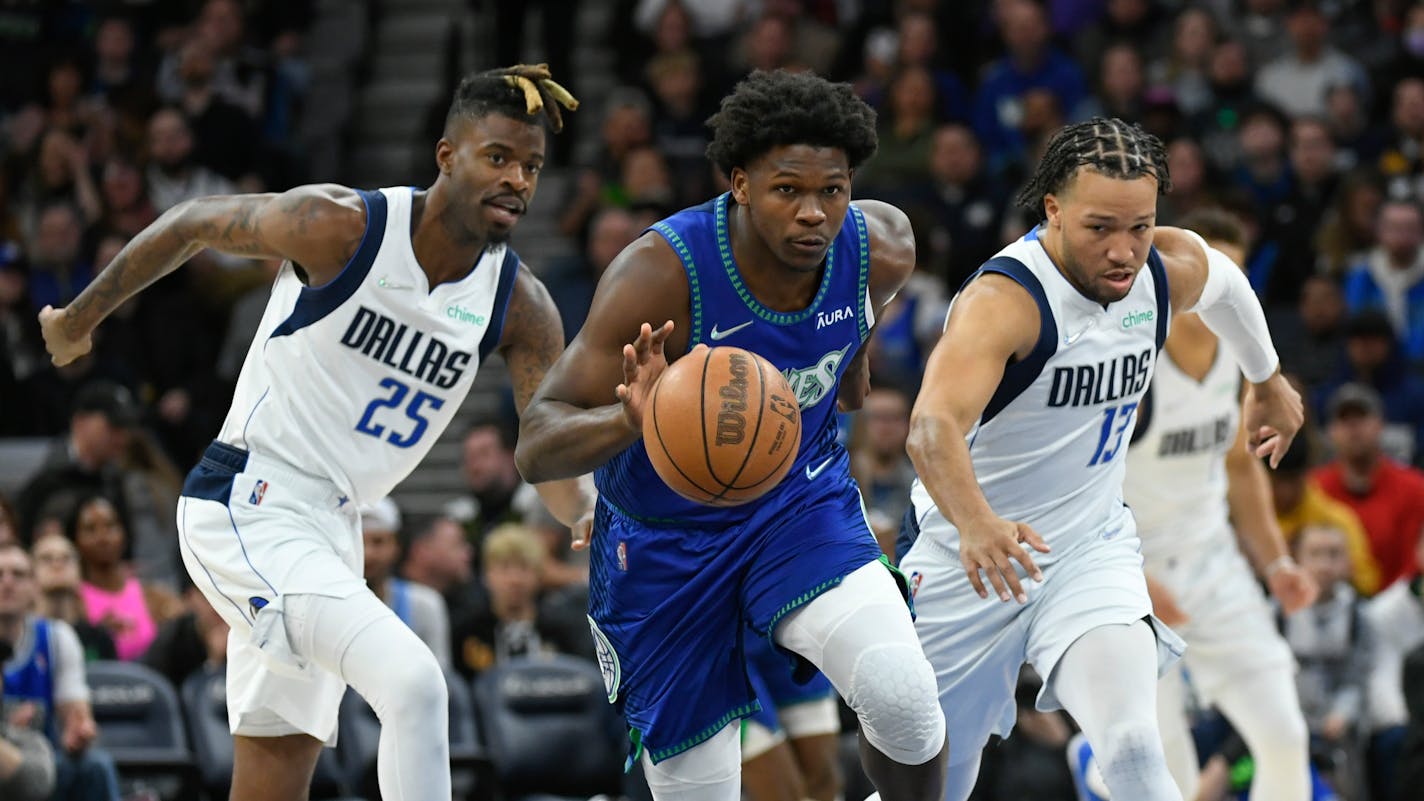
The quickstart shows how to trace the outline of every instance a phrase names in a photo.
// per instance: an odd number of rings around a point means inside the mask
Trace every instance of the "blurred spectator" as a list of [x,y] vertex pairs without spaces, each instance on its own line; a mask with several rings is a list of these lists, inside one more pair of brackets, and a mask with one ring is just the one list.
[[1351,566],[1346,536],[1341,530],[1327,525],[1308,525],[1298,532],[1291,546],[1296,561],[1313,577],[1320,591],[1315,604],[1287,617],[1277,608],[1277,615],[1282,631],[1299,665],[1296,681],[1302,707],[1312,738],[1331,750],[1343,748],[1364,728],[1365,685],[1373,659],[1375,634],[1363,618],[1363,604],[1350,585]]
[[803,0],[761,0],[762,14],[752,22],[746,35],[732,54],[732,63],[737,72],[749,72],[755,69],[769,70],[779,68],[807,69],[824,75],[835,62],[841,41],[833,29],[805,10]]
[[1333,199],[1337,183],[1334,160],[1334,146],[1325,123],[1317,117],[1297,117],[1290,125],[1288,158],[1291,177],[1289,189],[1261,221],[1261,240],[1274,243],[1277,255],[1272,262],[1252,263],[1258,272],[1252,283],[1264,290],[1263,301],[1270,307],[1291,307],[1297,304],[1305,280],[1315,271],[1317,260],[1314,244],[1314,236]]
[[1097,91],[1080,103],[1073,113],[1074,119],[1082,121],[1096,117],[1116,117],[1133,121],[1141,119],[1146,85],[1142,56],[1131,43],[1119,42],[1110,46],[1101,53],[1101,68],[1098,72]]
[[881,192],[902,186],[925,175],[929,169],[934,127],[936,122],[938,100],[932,76],[927,68],[913,66],[900,69],[890,83],[886,105],[878,116],[879,148],[875,158],[857,172],[856,178],[862,188],[870,192]]
[[1335,157],[1337,170],[1351,170],[1363,165],[1374,166],[1384,147],[1383,131],[1371,121],[1366,104],[1366,98],[1356,86],[1348,82],[1341,82],[1327,88],[1325,120],[1337,149]]
[[709,171],[705,155],[707,132],[704,122],[711,111],[704,96],[700,60],[691,50],[658,55],[647,67],[647,79],[656,101],[656,109],[652,122],[653,145],[666,159],[675,191],[674,205],[680,208],[699,202],[710,193]]
[[409,539],[401,571],[404,578],[435,590],[442,596],[452,621],[472,613],[486,603],[483,589],[475,582],[473,568],[473,549],[459,521],[444,516],[434,518],[422,525],[409,525]]
[[434,589],[395,575],[394,570],[400,560],[400,542],[401,514],[393,499],[387,497],[360,508],[364,555],[364,577],[369,588],[429,647],[443,669],[451,666],[449,617],[443,599]]
[[1242,0],[1239,14],[1234,28],[1245,43],[1251,62],[1258,66],[1267,64],[1286,53],[1288,40],[1287,0]]
[[1016,719],[1012,733],[995,747],[987,748],[970,801],[1006,801],[1010,799],[1032,799],[1036,801],[1074,801],[1078,798],[1064,753],[1075,732],[1061,711],[1041,712],[1036,708],[1036,698],[1043,682],[1026,665],[1019,678],[1015,692]]
[[62,307],[74,300],[93,278],[94,268],[83,252],[83,222],[75,207],[63,202],[54,202],[43,208],[38,217],[35,235],[29,246],[30,260],[29,290],[31,308],[36,312],[46,306]]
[[[1253,204],[1256,218],[1262,220],[1269,219],[1272,211],[1277,204],[1284,200],[1291,188],[1292,181],[1285,147],[1288,121],[1282,113],[1269,106],[1259,105],[1248,110],[1242,115],[1238,133],[1240,159],[1235,170],[1234,183],[1248,194]],[[1265,284],[1253,274],[1251,279],[1258,290]]]
[[161,213],[186,200],[209,195],[231,194],[236,191],[235,185],[210,169],[197,163],[194,158],[194,142],[190,125],[183,113],[176,108],[166,107],[156,112],[150,119],[148,127],[148,142],[149,164],[146,174],[150,197],[156,210]]
[[75,398],[68,435],[53,445],[44,465],[21,492],[17,503],[22,543],[29,543],[38,537],[37,528],[45,521],[56,522],[65,520],[80,497],[99,490],[118,499],[123,507],[123,477],[118,465],[139,415],[137,404],[127,389],[109,382],[94,382],[84,387]]
[[1388,320],[1378,310],[1367,310],[1351,317],[1344,326],[1346,360],[1339,372],[1316,390],[1316,409],[1323,414],[1331,397],[1344,383],[1359,383],[1371,388],[1379,395],[1384,423],[1380,444],[1385,453],[1405,464],[1415,460],[1424,444],[1424,379],[1411,372],[1402,357]]
[[999,232],[1002,221],[1002,210],[1008,201],[1003,190],[988,177],[984,169],[981,147],[972,130],[964,124],[954,123],[937,128],[933,134],[927,172],[893,196],[914,217],[921,217],[930,234],[916,243],[918,248],[931,247],[935,272],[943,276],[949,289],[956,289],[986,260],[1000,249]]
[[0,435],[32,435],[42,430],[42,425],[37,421],[29,398],[22,395],[21,388],[30,377],[47,367],[35,312],[29,297],[27,268],[19,261],[19,248],[11,243],[0,243]]
[[1348,81],[1364,88],[1366,80],[1364,73],[1357,62],[1328,44],[1329,23],[1317,0],[1296,0],[1286,22],[1292,49],[1261,67],[1256,79],[1256,91],[1263,98],[1293,116],[1306,115],[1323,115],[1326,109],[1326,91],[1330,85]]
[[1293,313],[1277,311],[1270,315],[1272,335],[1278,349],[1283,370],[1298,377],[1308,387],[1317,387],[1339,375],[1344,365],[1345,306],[1340,286],[1333,278],[1317,274],[1308,276],[1300,290],[1299,301]]
[[1326,528],[1340,532],[1344,538],[1349,558],[1349,580],[1356,592],[1365,597],[1373,596],[1382,586],[1379,566],[1372,552],[1370,542],[1358,517],[1350,507],[1332,498],[1309,479],[1309,456],[1303,437],[1281,460],[1276,469],[1269,473],[1278,524],[1287,542],[1292,545],[1306,527]]
[[156,219],[157,211],[149,197],[143,173],[136,164],[122,157],[113,157],[105,165],[102,178],[102,194],[105,211],[102,222],[107,231],[127,237],[136,235]]
[[88,621],[107,630],[113,639],[118,659],[131,662],[142,656],[156,635],[158,625],[180,614],[180,603],[170,590],[140,581],[127,562],[128,537],[125,523],[114,503],[102,495],[96,494],[82,498],[75,506],[66,526],[66,532],[76,547],[82,579],[79,589]]
[[1341,278],[1349,267],[1365,258],[1376,241],[1376,218],[1384,197],[1383,191],[1372,173],[1358,171],[1345,176],[1335,194],[1335,200],[1325,215],[1317,237],[1318,270],[1334,278]]
[[15,655],[3,664],[5,713],[9,725],[45,733],[54,748],[57,764],[54,801],[119,801],[118,777],[111,757],[93,746],[98,734],[90,705],[81,646],[72,629],[65,623],[31,615],[36,592],[29,555],[19,546],[0,546],[0,641],[11,645]]
[[630,152],[623,161],[620,183],[623,205],[632,208],[655,208],[659,210],[659,217],[672,213],[676,202],[671,173],[662,154],[654,147],[641,147]]
[[853,438],[857,445],[851,453],[851,470],[861,490],[871,528],[885,552],[898,562],[893,546],[900,524],[909,505],[909,491],[916,475],[905,449],[909,428],[910,399],[903,391],[888,387],[877,387],[867,395],[857,419],[861,426],[860,436]]
[[[537,6],[542,49],[541,61],[549,63],[551,73],[574,95],[578,94],[578,73],[573,67],[572,56],[575,50],[574,34],[578,13],[578,3],[573,0],[524,0],[520,2],[496,2],[487,6],[493,11],[495,58],[498,65],[511,65],[533,61],[524,57],[525,31],[527,19]],[[549,137],[548,144],[560,165],[567,164],[572,141],[576,139],[578,115],[568,115],[562,136]]]
[[[599,211],[591,221],[588,242],[581,255],[567,257],[552,263],[548,271],[543,277],[546,285],[559,310],[566,340],[571,342],[581,328],[590,306],[597,281],[614,258],[641,233],[632,215],[624,209],[610,208]],[[250,337],[242,343],[244,351],[250,341]]]
[[1212,105],[1192,118],[1192,128],[1212,163],[1223,169],[1234,167],[1239,159],[1238,129],[1246,113],[1260,103],[1253,90],[1250,64],[1245,46],[1238,39],[1227,39],[1214,48],[1209,66],[1209,79],[1212,95]]
[[1396,198],[1422,198],[1421,184],[1424,180],[1424,78],[1408,78],[1395,85],[1392,97],[1391,120],[1393,130],[1388,143],[1379,159],[1379,170],[1386,180],[1390,196]]
[[1032,0],[1005,0],[999,14],[1000,32],[1008,52],[1003,58],[989,65],[976,95],[973,118],[975,129],[988,152],[991,171],[999,172],[1028,151],[1028,143],[1020,130],[1024,119],[1023,97],[1030,89],[1041,88],[1053,93],[1060,109],[1074,109],[1087,93],[1082,72],[1073,61],[1050,43],[1048,23],[1045,10]]
[[94,35],[90,86],[89,91],[117,114],[117,133],[121,149],[131,152],[143,141],[143,122],[159,106],[154,84],[153,65],[138,47],[133,23],[121,16],[110,16],[99,22]]
[[[1159,29],[1159,10],[1153,0],[1106,0],[1103,14],[1091,24],[1084,27],[1076,36],[1074,42],[1074,54],[1078,63],[1092,70],[1098,70],[1101,56],[1114,43],[1129,43],[1138,49],[1141,56],[1158,51],[1161,37],[1157,33]],[[1104,76],[1099,73],[1088,76],[1093,83],[1101,81]]]
[[572,194],[564,203],[564,209],[560,217],[560,230],[565,236],[582,237],[593,214],[603,205],[626,206],[627,201],[619,184],[623,171],[623,162],[630,153],[649,144],[651,140],[651,120],[649,103],[642,93],[630,88],[620,88],[610,93],[605,104],[599,151],[592,162],[581,168],[572,188]]
[[546,558],[545,549],[531,530],[516,524],[498,526],[485,538],[482,549],[483,580],[490,597],[488,610],[455,622],[454,641],[458,652],[457,669],[466,676],[477,674],[492,665],[513,657],[546,653],[562,653],[591,658],[594,649],[586,621],[567,604],[557,603],[562,599],[552,596],[540,599],[541,572]]
[[255,122],[248,112],[221,96],[214,83],[216,66],[215,55],[203,39],[193,39],[185,44],[179,54],[178,74],[182,84],[182,94],[176,101],[188,120],[194,141],[193,160],[232,181],[238,182],[251,189],[260,190],[262,182],[253,174],[257,154],[258,130]]
[[463,438],[461,466],[468,492],[465,496],[449,503],[444,510],[445,515],[461,522],[471,543],[478,544],[487,532],[502,523],[520,522],[513,502],[516,494],[524,483],[514,462],[514,447],[517,431],[503,420],[487,419],[473,424]]
[[[262,118],[267,88],[266,57],[262,51],[248,44],[246,38],[246,22],[243,8],[237,0],[205,0],[191,30],[195,40],[201,42],[216,60],[213,82],[218,94],[254,118]],[[184,80],[181,67],[183,54],[181,48],[166,57],[158,69],[157,84],[160,97],[166,103],[180,103],[184,93]]]
[[183,613],[161,624],[153,641],[141,658],[142,663],[165,675],[174,686],[180,688],[188,677],[201,670],[212,670],[225,665],[229,627],[198,588],[189,581],[182,591]]
[[65,622],[75,631],[83,649],[85,662],[117,658],[113,638],[106,629],[89,623],[81,593],[81,579],[78,553],[73,542],[62,534],[51,533],[39,538],[31,548],[35,583],[38,591],[35,612],[42,617]]
[[[947,69],[941,57],[941,38],[934,17],[922,11],[909,11],[900,17],[898,28],[898,47],[893,64],[902,70],[914,67],[922,67],[928,71],[934,84],[934,95],[939,103],[933,114],[937,120],[967,122],[970,116],[969,96],[963,84],[955,74]],[[880,108],[883,97],[876,96],[866,98],[873,105]]]
[[1167,147],[1168,169],[1172,179],[1172,191],[1158,200],[1157,223],[1171,225],[1194,210],[1218,205],[1214,195],[1210,173],[1211,168],[1200,144],[1192,138],[1180,137],[1169,141]]
[[701,0],[685,3],[675,0],[638,0],[635,13],[635,23],[645,31],[654,29],[667,8],[678,6],[684,11],[692,34],[699,38],[713,38],[728,36],[741,24],[745,22],[747,11],[754,5],[748,0]]
[[[0,795],[11,801],[45,801],[50,798],[54,785],[55,762],[52,750],[42,734],[11,725],[0,715]],[[7,663],[14,655],[10,643],[0,641],[0,665]],[[0,671],[0,708],[4,705],[4,674]]]
[[1402,671],[1402,682],[1409,722],[1402,743],[1400,761],[1396,773],[1396,801],[1404,801],[1424,784],[1424,645],[1415,648],[1406,655]]
[[19,531],[14,508],[4,495],[0,493],[0,545],[11,544],[20,544]]
[[942,282],[924,269],[916,269],[902,289],[881,312],[868,346],[876,380],[911,394],[918,391],[926,358],[941,334],[948,307],[949,297]]
[[70,204],[80,212],[79,220],[81,229],[99,220],[102,213],[102,202],[89,167],[88,158],[83,146],[70,134],[58,128],[52,128],[45,131],[39,139],[28,176],[16,195],[17,209],[27,234],[33,237],[42,212],[54,203]]
[[1386,314],[1407,357],[1424,364],[1424,211],[1417,202],[1410,200],[1388,200],[1380,208],[1378,220],[1378,245],[1367,254],[1364,260],[1351,267],[1345,278],[1345,297],[1350,310],[1379,309]]
[[1379,443],[1383,429],[1382,406],[1378,393],[1363,384],[1347,384],[1335,392],[1327,406],[1328,433],[1335,452],[1335,459],[1314,471],[1313,478],[1327,494],[1351,507],[1360,518],[1371,545],[1371,551],[1380,567],[1382,580],[1389,583],[1416,570],[1414,559],[1415,546],[1424,523],[1424,473],[1401,464],[1385,456]]
[[[1152,62],[1148,70],[1148,83],[1169,90],[1184,114],[1193,115],[1211,106],[1212,94],[1208,79],[1209,67],[1214,47],[1219,37],[1215,21],[1208,10],[1190,6],[1183,9],[1175,20],[1170,50],[1165,56]],[[1103,62],[1103,80],[1109,80],[1108,70],[1112,67],[1105,58]]]
[[[1375,798],[1398,798],[1392,792],[1394,763],[1398,757],[1405,727],[1409,718],[1403,690],[1403,671],[1405,655],[1424,643],[1424,600],[1421,596],[1421,578],[1415,575],[1401,577],[1366,605],[1365,618],[1371,628],[1380,634],[1375,651],[1375,660],[1368,678],[1367,701],[1372,732],[1372,791]],[[1409,548],[1424,552],[1424,529],[1417,529]]]

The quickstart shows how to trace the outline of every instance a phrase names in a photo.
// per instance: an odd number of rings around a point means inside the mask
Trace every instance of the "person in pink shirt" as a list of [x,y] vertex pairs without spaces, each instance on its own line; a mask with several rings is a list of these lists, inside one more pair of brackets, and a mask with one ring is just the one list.
[[156,636],[158,625],[179,612],[181,604],[171,591],[156,586],[141,584],[124,558],[127,542],[127,533],[115,505],[101,494],[80,499],[70,518],[67,533],[74,542],[79,554],[82,579],[80,590],[89,622],[108,631],[112,636],[119,660],[130,661],[139,659]]

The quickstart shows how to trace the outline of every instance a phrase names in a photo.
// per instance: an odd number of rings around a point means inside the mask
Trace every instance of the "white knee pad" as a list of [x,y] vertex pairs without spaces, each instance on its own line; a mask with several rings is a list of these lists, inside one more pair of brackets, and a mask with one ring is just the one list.
[[684,752],[654,764],[645,750],[643,757],[645,778],[656,801],[676,799],[680,801],[740,801],[740,726],[733,722],[704,742]]
[[859,716],[863,734],[871,745],[896,762],[909,765],[922,765],[941,752],[945,738],[945,719],[939,703],[935,676],[932,668],[920,649],[903,643],[890,643],[865,648],[851,671],[847,701]]

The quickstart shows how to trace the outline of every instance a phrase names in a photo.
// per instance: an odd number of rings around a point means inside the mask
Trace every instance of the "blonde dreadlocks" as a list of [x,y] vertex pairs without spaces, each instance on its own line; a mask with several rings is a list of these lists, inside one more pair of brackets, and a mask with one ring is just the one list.
[[465,78],[456,91],[446,122],[447,127],[456,118],[474,118],[497,112],[519,119],[541,118],[547,121],[551,129],[557,133],[563,129],[562,109],[577,110],[579,103],[566,89],[553,80],[547,64],[532,65],[518,65],[486,71]]

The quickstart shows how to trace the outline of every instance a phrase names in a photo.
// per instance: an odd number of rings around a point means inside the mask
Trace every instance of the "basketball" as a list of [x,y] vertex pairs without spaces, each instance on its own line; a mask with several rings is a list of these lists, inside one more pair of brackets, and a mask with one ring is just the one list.
[[691,501],[714,506],[735,506],[755,500],[774,488],[789,471],[799,450],[801,429],[800,408],[787,381],[770,362],[750,351],[734,347],[716,347],[692,352],[670,365],[655,383],[643,420],[644,441],[653,467],[669,488]]

